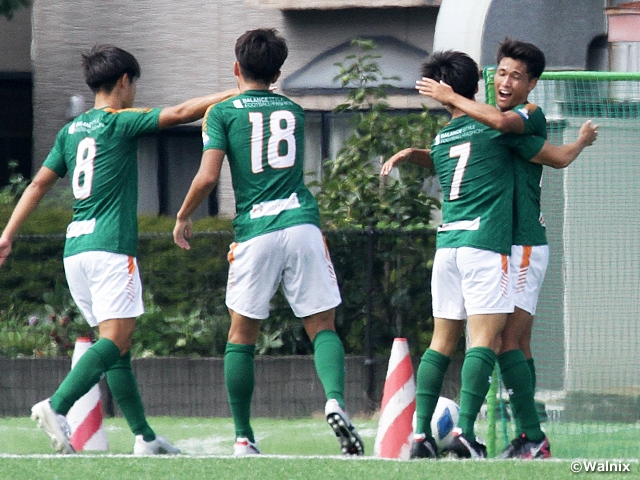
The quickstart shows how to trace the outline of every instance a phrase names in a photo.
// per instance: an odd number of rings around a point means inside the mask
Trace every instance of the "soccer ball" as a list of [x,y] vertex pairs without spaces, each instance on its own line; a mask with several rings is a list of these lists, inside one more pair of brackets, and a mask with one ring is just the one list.
[[[452,439],[452,430],[456,427],[459,417],[459,407],[457,403],[452,400],[445,397],[439,397],[437,404],[432,417],[431,426],[431,430],[439,452],[441,452],[448,448]],[[414,412],[412,423],[412,428],[415,433],[417,426],[417,412]]]
[[452,430],[456,427],[459,417],[459,407],[457,403],[452,400],[445,397],[439,397],[437,404],[432,417],[431,426],[432,433],[439,451],[441,452],[450,446],[452,439]]

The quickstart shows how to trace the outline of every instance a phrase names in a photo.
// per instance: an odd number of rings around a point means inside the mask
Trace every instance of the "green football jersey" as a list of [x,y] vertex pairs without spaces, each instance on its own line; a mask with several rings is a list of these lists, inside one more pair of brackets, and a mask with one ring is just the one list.
[[58,134],[53,147],[43,165],[49,168],[62,178],[70,171],[74,199],[72,222],[68,225],[64,253],[65,257],[88,251],[104,251],[137,256],[138,228],[137,223],[138,177],[137,160],[138,138],[142,135],[157,131],[160,109],[131,109],[115,110],[108,108],[91,110],[82,114],[64,127]]
[[514,152],[527,159],[536,155],[542,147],[544,140],[528,135],[504,135],[464,115],[454,119],[436,135],[431,148],[431,157],[443,191],[442,215],[443,223],[437,230],[437,248],[471,247],[506,254],[510,254],[512,235],[514,176],[513,158]]
[[[532,163],[526,159],[519,157],[515,162],[514,219],[513,244],[530,246],[547,244],[545,224],[540,205],[541,193],[541,185],[543,170],[542,165]],[[523,118],[525,126],[524,134],[533,135],[547,139],[546,119],[542,110],[534,104],[523,104],[512,109]]]
[[309,223],[319,226],[319,210],[316,200],[304,184],[303,175],[304,141],[304,112],[302,107],[285,97],[263,90],[252,90],[210,107],[203,123],[203,149],[219,149],[225,152],[229,163],[236,203],[236,216],[233,222],[236,241],[241,242],[259,235],[296,225]]

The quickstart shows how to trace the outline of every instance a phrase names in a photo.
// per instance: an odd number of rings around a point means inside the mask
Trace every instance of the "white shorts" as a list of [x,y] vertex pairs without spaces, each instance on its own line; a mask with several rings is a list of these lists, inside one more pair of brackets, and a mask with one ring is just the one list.
[[136,259],[128,255],[99,251],[90,251],[64,258],[65,273],[71,294],[74,300],[87,322],[93,327],[97,326],[100,322],[111,319],[134,318],[145,312],[142,297],[142,286]]
[[511,251],[511,255],[510,259],[511,267],[512,284],[514,288],[514,294],[515,306],[533,315],[535,315],[539,295],[546,272],[549,260],[549,249],[548,245],[531,246],[525,246],[513,245]]
[[277,289],[281,284],[285,296],[295,315],[302,318],[334,308],[342,302],[336,277],[326,244],[319,228],[310,224],[303,224],[258,236],[244,242],[231,244],[228,256],[230,265],[227,285],[226,304],[230,309],[244,316],[255,319],[268,319],[270,302]]
[[431,285],[432,289],[432,304],[434,317],[452,320],[463,320],[471,315],[505,313],[510,313],[514,311],[513,291],[510,285],[509,268],[509,256],[498,253],[467,247],[445,248],[437,249],[434,260]]

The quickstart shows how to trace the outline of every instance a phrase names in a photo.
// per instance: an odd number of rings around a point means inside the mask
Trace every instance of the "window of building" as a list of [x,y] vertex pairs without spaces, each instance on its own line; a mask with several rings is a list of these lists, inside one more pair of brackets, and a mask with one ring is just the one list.
[[[7,185],[12,173],[19,173],[26,178],[31,177],[33,115],[32,110],[32,77],[30,73],[0,73],[0,119],[0,186]],[[9,161],[17,161],[17,172],[11,172],[9,168]]]

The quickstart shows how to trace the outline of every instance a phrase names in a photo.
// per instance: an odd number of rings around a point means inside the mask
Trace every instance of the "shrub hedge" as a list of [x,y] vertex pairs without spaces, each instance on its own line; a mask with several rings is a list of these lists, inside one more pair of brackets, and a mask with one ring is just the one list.
[[[133,355],[190,355],[213,356],[223,354],[229,321],[224,301],[228,266],[226,255],[233,238],[228,221],[216,219],[196,222],[189,252],[174,246],[170,232],[173,218],[140,218],[141,230],[138,255],[145,291],[146,313],[139,318]],[[414,353],[421,353],[428,344],[432,329],[430,289],[430,269],[435,247],[435,235],[431,230],[412,231],[339,230],[325,232],[344,302],[337,310],[337,329],[344,341],[347,353],[360,354],[367,352],[367,320],[371,321],[369,352],[387,354],[395,336],[408,336]],[[0,335],[0,355],[62,355],[76,335],[87,335],[87,328],[68,294],[61,261],[64,242],[63,230],[69,217],[58,212],[40,212],[31,217],[32,225],[25,225],[26,234],[16,237],[12,253],[0,270]],[[311,352],[311,344],[282,296],[279,292],[272,301],[270,319],[264,322],[258,349],[259,353],[280,354],[306,354]],[[41,337],[34,342],[33,335],[46,337],[44,349]],[[149,229],[162,230],[167,233],[148,233]],[[39,327],[30,324],[36,317]]]

